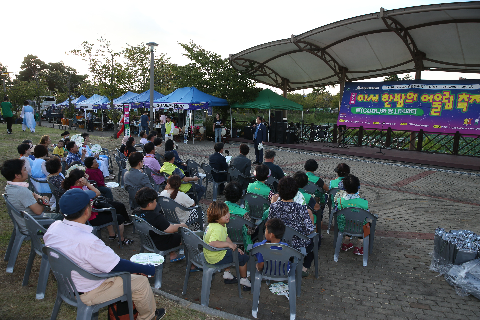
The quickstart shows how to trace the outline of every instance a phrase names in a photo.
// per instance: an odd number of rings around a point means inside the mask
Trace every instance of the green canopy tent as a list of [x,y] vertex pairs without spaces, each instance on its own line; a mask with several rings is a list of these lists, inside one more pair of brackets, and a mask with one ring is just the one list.
[[[271,110],[302,110],[302,121],[303,119],[303,106],[284,97],[274,92],[269,89],[265,89],[259,93],[257,99],[253,101],[242,104],[235,103],[231,108],[239,108],[262,109],[269,109],[269,123],[271,123],[270,118],[271,114]],[[232,118],[231,112],[230,108],[230,114]]]

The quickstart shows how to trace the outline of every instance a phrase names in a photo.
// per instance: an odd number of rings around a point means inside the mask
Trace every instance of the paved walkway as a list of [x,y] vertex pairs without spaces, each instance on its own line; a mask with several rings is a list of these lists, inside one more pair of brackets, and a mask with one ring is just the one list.
[[[350,165],[352,173],[359,177],[361,184],[361,195],[368,200],[372,212],[379,216],[373,253],[369,256],[368,267],[362,267],[361,257],[355,256],[351,251],[340,254],[339,262],[334,263],[333,232],[329,234],[322,230],[323,239],[320,251],[320,278],[316,279],[311,275],[303,280],[301,297],[297,297],[297,319],[373,319],[480,319],[480,303],[476,298],[458,296],[453,288],[441,277],[429,270],[435,227],[448,229],[468,229],[480,234],[480,172],[449,172],[433,167],[417,167],[395,162],[386,162],[342,156],[267,147],[277,151],[276,161],[288,175],[303,169],[304,162],[311,157],[319,162],[318,174],[327,181],[335,178],[334,168],[340,161]],[[236,285],[224,285],[220,274],[213,278],[210,300],[210,307],[245,317],[251,318],[252,294],[244,291],[242,300],[238,297]],[[288,319],[289,312],[288,301],[285,297],[272,295],[264,282],[262,283],[258,319]],[[186,264],[179,262],[165,265],[163,290],[181,297]],[[199,163],[206,162],[213,149],[213,142],[191,142],[187,145],[180,144],[178,151],[181,157],[194,159]],[[195,273],[190,276],[188,291],[184,298],[194,303],[200,303],[201,273]],[[231,143],[224,147],[234,156],[238,154],[239,143]],[[122,257],[126,258],[133,252],[115,249]],[[118,196],[126,196],[123,190],[116,189]],[[212,198],[210,185],[206,199]],[[251,146],[250,159],[254,159],[253,146]],[[202,201],[205,210],[210,201]],[[134,249],[139,250],[138,241]],[[324,225],[327,218],[324,214]]]

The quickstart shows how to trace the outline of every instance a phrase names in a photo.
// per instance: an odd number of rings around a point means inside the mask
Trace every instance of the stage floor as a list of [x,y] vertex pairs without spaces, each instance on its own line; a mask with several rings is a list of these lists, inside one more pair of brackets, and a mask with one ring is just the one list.
[[[294,144],[283,144],[266,142],[265,145],[271,145],[271,146],[309,151],[352,156],[394,161],[451,168],[467,170],[480,171],[480,157],[451,155],[404,150],[382,149],[380,154],[379,148],[373,148],[364,146],[360,147],[348,145],[345,147],[338,147],[338,144],[317,142]],[[241,138],[234,138],[229,141],[252,143],[252,141]]]

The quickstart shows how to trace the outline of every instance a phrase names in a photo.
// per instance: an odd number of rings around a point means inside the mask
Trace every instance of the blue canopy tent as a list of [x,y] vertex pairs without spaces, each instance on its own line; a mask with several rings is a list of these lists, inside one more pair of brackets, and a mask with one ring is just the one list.
[[[148,90],[144,92],[139,94],[138,95],[127,100],[123,103],[130,103],[131,107],[133,108],[137,108],[142,107],[149,108],[150,106],[150,90]],[[154,91],[154,101],[161,99],[165,96],[164,95],[156,91]]]
[[167,108],[180,108],[186,110],[193,110],[204,109],[208,107],[219,106],[229,106],[228,101],[224,99],[218,98],[203,92],[194,87],[184,87],[176,90],[170,94],[165,96],[162,98],[154,101],[154,107],[166,109]]
[[[94,109],[94,106],[98,106],[106,103],[110,100],[107,97],[96,94],[93,95],[93,96],[81,102],[76,104],[77,108],[84,107],[82,108],[90,109],[90,110]],[[99,107],[95,108],[98,109],[98,108]]]
[[[129,91],[127,92],[121,96],[113,100],[113,104],[116,106],[121,106],[125,103],[129,103],[129,101],[139,95],[138,94],[133,92],[132,92]],[[105,104],[107,105],[110,103],[108,102]]]
[[[185,111],[192,111],[203,109],[210,107],[219,106],[229,106],[228,101],[205,93],[201,91],[194,87],[184,87],[176,90],[170,94],[166,96],[161,99],[154,101],[154,107],[164,109],[173,109]],[[190,118],[190,121],[193,117],[193,114]],[[191,124],[187,125],[191,127]]]
[[[86,97],[83,95],[79,96],[81,97],[75,98],[72,96],[71,95],[72,101],[71,101],[74,105],[81,102],[82,102],[86,100]],[[59,106],[64,107],[69,105],[69,99],[66,99],[64,102],[56,104],[56,106]]]

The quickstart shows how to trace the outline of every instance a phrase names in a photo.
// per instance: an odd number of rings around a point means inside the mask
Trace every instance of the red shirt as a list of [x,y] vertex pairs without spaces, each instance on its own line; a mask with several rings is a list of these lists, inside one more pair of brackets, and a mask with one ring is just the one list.
[[85,172],[87,175],[88,173],[89,179],[87,180],[94,180],[97,184],[98,186],[102,187],[106,186],[104,182],[104,178],[103,174],[101,170],[97,168],[98,169],[87,168]]

